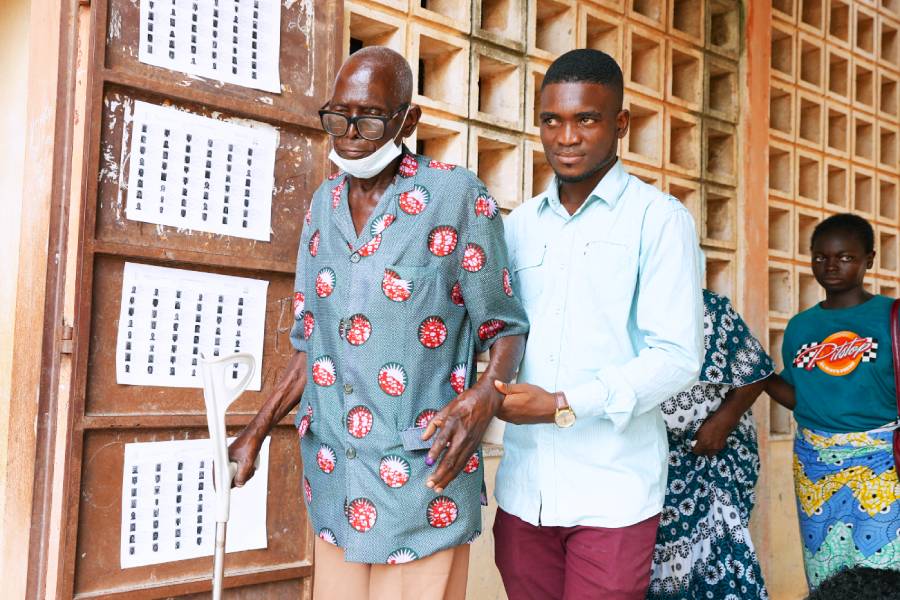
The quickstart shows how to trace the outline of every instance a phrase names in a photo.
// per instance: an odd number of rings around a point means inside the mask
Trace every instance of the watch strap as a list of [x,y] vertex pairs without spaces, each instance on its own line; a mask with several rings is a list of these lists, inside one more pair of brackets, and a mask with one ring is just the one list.
[[555,391],[554,395],[556,402],[556,409],[559,410],[570,408],[569,404],[565,395],[563,391]]

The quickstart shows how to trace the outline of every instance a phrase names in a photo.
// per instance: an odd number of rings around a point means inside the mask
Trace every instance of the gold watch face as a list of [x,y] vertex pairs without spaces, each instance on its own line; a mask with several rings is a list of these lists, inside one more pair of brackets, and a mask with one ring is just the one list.
[[555,414],[555,422],[558,427],[565,428],[572,426],[575,422],[576,418],[574,411],[570,408],[564,408],[562,409],[558,409]]

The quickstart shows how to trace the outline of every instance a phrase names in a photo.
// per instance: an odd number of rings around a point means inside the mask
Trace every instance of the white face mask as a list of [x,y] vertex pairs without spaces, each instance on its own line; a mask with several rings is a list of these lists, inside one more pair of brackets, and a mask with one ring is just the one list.
[[[396,139],[392,139],[370,155],[359,159],[345,159],[339,156],[333,148],[329,155],[329,159],[343,171],[358,179],[369,179],[379,174],[382,170],[402,153],[401,147]],[[408,106],[401,122],[405,121],[409,108]]]

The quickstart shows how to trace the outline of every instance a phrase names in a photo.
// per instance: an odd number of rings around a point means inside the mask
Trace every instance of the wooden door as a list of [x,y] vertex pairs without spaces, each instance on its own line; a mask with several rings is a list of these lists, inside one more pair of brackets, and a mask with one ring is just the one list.
[[[74,352],[77,371],[72,391],[74,416],[68,448],[61,584],[57,592],[60,597],[108,598],[192,597],[210,590],[212,558],[199,558],[124,569],[120,566],[121,509],[123,456],[125,443],[207,438],[201,389],[118,384],[115,368],[124,264],[136,263],[267,280],[261,391],[245,393],[228,414],[230,434],[247,422],[267,395],[293,351],[289,343],[295,258],[303,219],[313,192],[326,174],[326,137],[319,127],[316,111],[326,98],[341,56],[342,3],[325,0],[92,0],[92,30],[84,191]],[[220,120],[264,123],[277,129],[269,242],[141,222],[126,217],[126,186],[131,167],[128,143],[132,132],[132,111],[138,102],[168,106]],[[161,19],[171,10],[203,11],[226,5],[275,5],[280,12],[280,93],[271,93],[145,64],[139,58],[141,4],[153,4]],[[226,585],[232,598],[293,598],[309,596],[312,568],[312,542],[301,494],[301,467],[291,415],[272,432],[267,503],[267,548],[226,555]]]

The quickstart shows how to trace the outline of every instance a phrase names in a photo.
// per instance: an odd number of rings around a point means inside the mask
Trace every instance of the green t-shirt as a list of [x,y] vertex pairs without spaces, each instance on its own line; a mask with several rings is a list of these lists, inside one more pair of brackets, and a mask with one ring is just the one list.
[[868,431],[879,427],[897,418],[896,389],[894,380],[890,328],[890,309],[893,299],[883,296],[876,296],[862,304],[844,309],[823,309],[819,304],[791,318],[785,332],[782,349],[784,368],[781,376],[795,387],[796,397],[795,418],[800,426],[837,433]]

